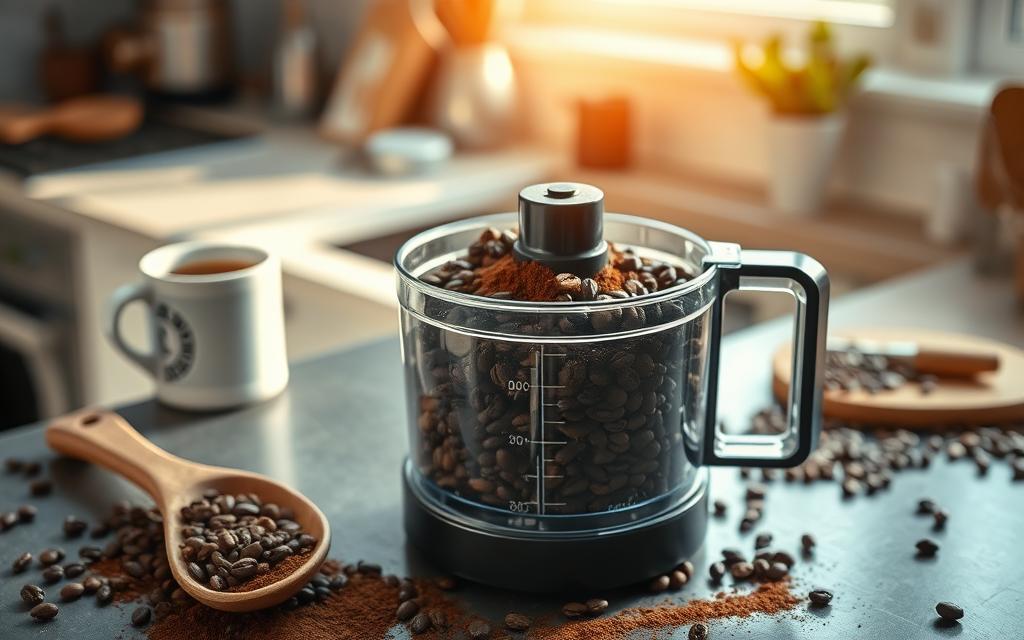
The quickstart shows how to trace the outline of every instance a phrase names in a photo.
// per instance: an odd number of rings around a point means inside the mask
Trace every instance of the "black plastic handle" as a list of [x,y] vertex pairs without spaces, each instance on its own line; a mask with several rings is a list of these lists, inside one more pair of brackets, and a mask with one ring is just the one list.
[[[826,344],[828,306],[830,285],[827,273],[821,264],[805,254],[785,251],[743,250],[736,244],[712,243],[712,252],[705,260],[705,264],[718,267],[718,292],[712,307],[712,321],[709,354],[706,420],[701,463],[708,465],[771,467],[791,467],[801,464],[815,448],[821,424],[822,383]],[[724,434],[717,424],[718,379],[723,310],[726,295],[733,290],[777,291],[793,295],[797,303],[793,348],[792,376],[788,401],[788,429],[782,434]]]

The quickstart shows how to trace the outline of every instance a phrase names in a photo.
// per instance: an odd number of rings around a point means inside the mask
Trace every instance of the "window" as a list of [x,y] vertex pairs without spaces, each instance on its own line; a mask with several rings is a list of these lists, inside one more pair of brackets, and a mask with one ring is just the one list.
[[892,0],[644,0],[647,4],[673,5],[689,9],[794,19],[817,19],[846,24],[860,24],[870,26],[886,26],[891,25],[893,17],[891,6]]

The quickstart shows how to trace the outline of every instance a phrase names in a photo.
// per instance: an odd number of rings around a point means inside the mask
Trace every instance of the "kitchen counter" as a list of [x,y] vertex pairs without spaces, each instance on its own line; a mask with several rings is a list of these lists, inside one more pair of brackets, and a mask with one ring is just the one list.
[[[671,598],[705,597],[718,590],[704,579],[707,565],[724,546],[752,549],[754,532],[774,532],[776,547],[796,552],[802,532],[813,532],[819,543],[814,560],[797,564],[794,573],[799,593],[819,584],[835,591],[832,607],[811,611],[801,604],[794,615],[711,622],[711,638],[925,638],[960,634],[970,638],[1017,638],[1024,625],[1024,593],[1021,584],[1024,483],[1010,483],[1007,465],[996,462],[987,477],[978,477],[970,462],[950,463],[938,456],[929,469],[896,473],[891,488],[872,497],[841,501],[837,483],[769,484],[764,521],[751,534],[737,533],[744,484],[735,469],[713,469],[711,496],[729,501],[731,509],[726,519],[712,519],[705,547],[694,559],[700,577]],[[206,463],[244,467],[292,484],[320,505],[335,529],[332,557],[383,563],[385,571],[405,575],[435,574],[405,545],[401,522],[399,471],[407,446],[398,341],[391,339],[295,364],[290,388],[279,399],[230,414],[189,414],[170,410],[148,401],[118,410],[156,443],[174,453]],[[32,425],[0,437],[2,454],[47,462],[56,487],[53,497],[31,500],[40,508],[36,522],[0,534],[0,623],[5,638],[107,638],[139,635],[127,624],[131,607],[99,609],[88,598],[62,606],[59,617],[49,624],[34,623],[24,611],[16,592],[32,573],[12,578],[8,566],[19,553],[57,544],[73,550],[79,545],[63,539],[60,523],[67,513],[92,520],[105,514],[111,502],[119,498],[143,499],[138,491],[101,469],[51,455],[42,439],[42,425]],[[888,324],[972,332],[1024,346],[1024,321],[1007,282],[977,280],[963,261],[850,295],[833,303],[833,326]],[[773,348],[790,334],[786,322],[772,322],[727,337],[721,369],[744,386],[725,395],[730,418],[749,414],[769,400],[768,361]],[[561,602],[466,585],[456,593],[473,609],[497,620],[511,609],[539,615],[556,613]],[[952,513],[945,532],[931,533],[929,523],[913,515],[918,498],[930,496]],[[26,482],[0,474],[0,511],[27,502]],[[961,626],[936,627],[934,604],[942,599],[959,603],[967,612]],[[925,536],[935,537],[942,547],[935,561],[914,560],[914,541]],[[618,608],[665,599],[626,590],[604,595]]]

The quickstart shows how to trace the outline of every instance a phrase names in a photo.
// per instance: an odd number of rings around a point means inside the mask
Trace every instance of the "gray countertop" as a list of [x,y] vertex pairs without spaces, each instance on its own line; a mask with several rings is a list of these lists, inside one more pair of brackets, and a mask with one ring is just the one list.
[[[844,502],[835,483],[800,484],[770,483],[763,523],[749,534],[738,534],[739,509],[733,508],[725,520],[712,519],[705,547],[694,559],[701,577],[673,596],[682,600],[706,596],[717,590],[703,579],[707,565],[727,545],[751,550],[754,532],[772,531],[776,547],[797,551],[800,534],[811,531],[819,541],[815,560],[798,564],[794,572],[800,590],[816,584],[832,588],[836,595],[831,608],[812,612],[801,605],[794,616],[713,621],[712,638],[877,638],[896,639],[958,635],[969,638],[1018,638],[1024,628],[1024,549],[1019,535],[1024,528],[1024,483],[1010,483],[1008,466],[996,463],[986,478],[977,477],[973,465],[937,458],[930,469],[897,473],[890,489],[875,496]],[[336,533],[331,555],[346,560],[365,559],[383,564],[386,571],[404,575],[433,575],[405,544],[401,520],[399,470],[407,445],[397,340],[388,340],[294,365],[291,388],[276,400],[240,411],[220,414],[185,414],[147,402],[118,409],[142,432],[169,451],[201,462],[247,468],[291,484],[321,505]],[[145,499],[139,491],[101,469],[51,455],[43,442],[41,425],[31,425],[0,436],[0,457],[16,456],[48,463],[56,488],[53,496],[29,500],[26,481],[0,474],[0,512],[31,501],[40,511],[36,522],[0,534],[0,635],[4,638],[107,638],[134,635],[127,618],[131,607],[98,609],[89,599],[64,605],[57,619],[47,624],[32,623],[20,602],[17,590],[38,570],[12,577],[9,564],[20,552],[58,544],[73,552],[79,545],[63,539],[60,523],[68,513],[90,520],[104,515],[115,498]],[[1007,282],[976,280],[963,262],[854,294],[833,303],[832,326],[887,324],[971,332],[1024,346],[1024,321]],[[768,355],[790,330],[778,321],[727,337],[722,368],[731,381],[724,396],[730,419],[748,415],[768,401]],[[471,608],[496,620],[511,608],[540,615],[553,613],[561,602],[467,585],[458,592]],[[739,505],[745,486],[734,469],[713,469],[711,495]],[[946,531],[937,534],[913,513],[918,498],[930,496],[952,512]],[[968,612],[961,626],[935,627],[934,604],[942,599],[957,602]],[[930,563],[914,560],[914,541],[927,535],[935,537],[943,548]],[[606,595],[615,609],[664,599],[626,590]]]

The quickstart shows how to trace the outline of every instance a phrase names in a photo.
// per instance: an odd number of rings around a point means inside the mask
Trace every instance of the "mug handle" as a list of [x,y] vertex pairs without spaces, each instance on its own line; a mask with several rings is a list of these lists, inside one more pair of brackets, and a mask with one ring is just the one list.
[[155,353],[143,353],[129,345],[124,339],[120,331],[120,322],[124,309],[134,301],[144,301],[150,308],[152,304],[152,291],[150,285],[144,282],[138,282],[121,286],[113,293],[109,302],[110,313],[107,323],[107,331],[108,337],[115,347],[123,353],[126,357],[151,375],[155,375],[157,364],[157,357]]
[[[822,384],[825,357],[829,292],[829,279],[825,268],[811,257],[795,251],[743,250],[737,244],[710,242],[711,252],[704,262],[705,266],[717,266],[719,288],[712,307],[706,417],[701,464],[714,465],[769,467],[793,467],[803,462],[816,446],[821,424]],[[716,421],[720,349],[724,303],[727,293],[736,290],[772,291],[792,295],[797,303],[793,344],[792,377],[788,400],[788,427],[782,434],[725,434]]]

